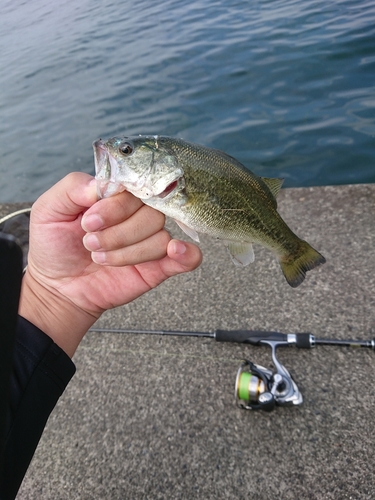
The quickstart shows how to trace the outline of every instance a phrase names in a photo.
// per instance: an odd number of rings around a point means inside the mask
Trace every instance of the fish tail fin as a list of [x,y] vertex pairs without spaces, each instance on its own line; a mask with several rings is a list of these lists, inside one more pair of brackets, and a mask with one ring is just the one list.
[[299,286],[304,281],[307,271],[311,270],[320,265],[325,263],[326,259],[322,255],[309,245],[306,241],[301,240],[296,253],[284,255],[280,259],[280,264],[285,277],[290,286],[294,288]]

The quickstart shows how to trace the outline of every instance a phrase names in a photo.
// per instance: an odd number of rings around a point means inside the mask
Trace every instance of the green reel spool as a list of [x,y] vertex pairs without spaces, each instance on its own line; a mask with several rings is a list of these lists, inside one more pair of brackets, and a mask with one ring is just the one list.
[[259,399],[259,396],[267,390],[264,381],[259,377],[252,372],[248,371],[249,367],[248,363],[243,363],[239,369],[237,374],[235,392],[236,398],[241,407],[241,401],[246,405],[250,403],[258,403]]

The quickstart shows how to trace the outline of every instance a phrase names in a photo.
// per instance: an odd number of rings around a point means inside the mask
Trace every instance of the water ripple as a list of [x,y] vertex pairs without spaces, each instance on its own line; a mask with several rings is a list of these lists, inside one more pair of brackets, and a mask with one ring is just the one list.
[[118,134],[151,133],[175,135],[225,150],[261,175],[286,177],[286,186],[375,182],[375,44],[375,6],[371,0],[337,0],[331,3],[320,0],[258,0],[254,2],[235,0],[169,0],[157,3],[110,0],[84,0],[53,5],[45,0],[3,0],[0,34],[2,40],[0,84],[2,91],[0,97],[2,156],[0,167],[0,201],[19,201],[32,199],[74,168],[93,172],[91,141],[97,137]]

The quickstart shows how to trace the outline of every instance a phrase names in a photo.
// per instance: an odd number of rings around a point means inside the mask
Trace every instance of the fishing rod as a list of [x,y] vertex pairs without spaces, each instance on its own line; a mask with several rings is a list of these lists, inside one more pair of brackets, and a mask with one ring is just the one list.
[[209,332],[162,330],[137,330],[102,328],[92,328],[88,331],[94,332],[159,335],[174,336],[207,337],[222,342],[244,343],[256,346],[266,345],[271,348],[272,359],[275,369],[271,370],[245,359],[238,370],[235,385],[235,394],[236,404],[241,408],[249,410],[256,410],[271,411],[277,406],[296,406],[302,404],[303,398],[293,378],[285,366],[281,364],[276,355],[277,347],[293,346],[300,348],[311,349],[318,345],[343,346],[357,348],[369,348],[375,352],[375,339],[369,340],[346,340],[317,338],[309,333],[302,333],[288,334],[272,331],[244,330],[217,330]]

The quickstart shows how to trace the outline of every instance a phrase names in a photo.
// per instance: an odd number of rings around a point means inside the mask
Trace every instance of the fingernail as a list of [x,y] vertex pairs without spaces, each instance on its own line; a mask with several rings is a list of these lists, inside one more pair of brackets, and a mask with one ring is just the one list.
[[101,217],[97,214],[90,214],[88,215],[83,217],[82,220],[81,225],[84,230],[88,232],[93,232],[98,230],[102,228],[104,224],[104,223]]
[[173,250],[175,254],[177,254],[181,255],[185,253],[187,248],[183,242],[179,241],[175,240],[177,241],[174,241],[174,246]]
[[89,233],[91,234],[86,234],[83,239],[83,242],[86,249],[93,252],[99,250],[101,247],[98,237],[94,234]]
[[102,264],[106,263],[106,256],[105,252],[92,252],[91,256],[93,261],[98,264]]

